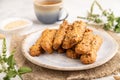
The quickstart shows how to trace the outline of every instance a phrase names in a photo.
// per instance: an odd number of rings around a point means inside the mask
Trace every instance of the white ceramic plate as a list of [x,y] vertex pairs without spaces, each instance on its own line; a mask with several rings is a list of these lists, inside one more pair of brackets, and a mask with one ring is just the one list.
[[71,59],[66,57],[65,54],[57,54],[57,52],[55,52],[52,54],[43,54],[38,57],[33,57],[29,55],[29,49],[35,42],[41,34],[43,30],[38,31],[38,32],[33,33],[26,37],[27,38],[23,41],[22,50],[23,50],[23,54],[28,60],[37,65],[51,69],[58,70],[70,71],[75,70],[83,70],[93,68],[101,65],[105,63],[111,59],[116,53],[118,49],[118,45],[117,43],[110,35],[103,31],[99,31],[93,28],[91,28],[94,32],[94,33],[99,35],[103,37],[103,43],[100,49],[97,54],[97,56],[98,54],[97,59],[95,63],[86,65],[81,63],[79,60],[75,59]]

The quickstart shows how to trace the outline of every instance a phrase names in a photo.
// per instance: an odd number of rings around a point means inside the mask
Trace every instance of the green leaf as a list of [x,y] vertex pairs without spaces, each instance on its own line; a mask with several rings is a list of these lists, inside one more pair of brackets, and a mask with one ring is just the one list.
[[97,23],[102,23],[102,20],[98,18],[96,18],[95,21]]
[[22,68],[18,69],[19,74],[24,74],[32,71],[32,69],[28,67],[20,67]]
[[95,0],[94,1],[91,6],[90,10],[90,14],[94,13],[93,12],[95,1]]
[[105,10],[101,13],[105,16],[109,15],[107,14],[109,13]]
[[7,64],[8,64],[10,68],[14,68],[15,62],[13,55],[11,55],[8,57]]
[[103,9],[101,5],[95,0],[96,5],[98,6],[101,11],[103,11]]
[[113,30],[117,33],[120,33],[120,28],[116,28]]
[[107,19],[108,21],[111,25],[112,26],[114,26],[114,22],[116,18],[115,17],[113,13],[112,13],[108,15]]
[[11,79],[7,76],[6,76],[2,79],[5,80],[9,80]]
[[7,74],[8,77],[11,78],[15,77],[17,74],[17,72],[15,71],[10,70]]
[[120,23],[118,23],[115,27],[114,31],[117,33],[120,33]]
[[0,73],[4,72],[2,71],[4,70],[0,69]]
[[105,23],[104,26],[105,31],[106,30],[110,30],[111,29],[111,25],[109,23]]
[[[10,56],[7,57],[6,54],[7,49],[5,48],[7,48],[6,45],[6,39],[3,39],[2,52],[2,54],[0,56],[0,65],[2,65],[1,70],[0,68],[0,73],[4,72],[6,75],[3,79],[4,80],[10,80],[10,79],[15,77],[17,74],[21,79],[22,80],[22,79],[21,75],[25,73],[31,72],[32,70],[31,69],[27,67],[23,67],[18,70],[16,70],[15,65],[15,60],[13,54],[14,56],[15,50],[12,51]],[[6,65],[7,63],[7,67]]]
[[13,56],[16,51],[15,48],[14,51],[13,49],[11,53]]
[[4,37],[3,42],[2,49],[2,53],[5,54],[7,50],[6,47],[6,39]]
[[120,17],[117,17],[116,20],[116,22],[120,23]]

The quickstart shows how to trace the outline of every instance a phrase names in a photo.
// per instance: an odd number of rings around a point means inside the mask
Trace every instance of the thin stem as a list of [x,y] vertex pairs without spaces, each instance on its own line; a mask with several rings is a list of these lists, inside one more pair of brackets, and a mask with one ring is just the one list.
[[78,16],[77,18],[84,19],[88,19],[85,17]]
[[102,12],[104,11],[101,5],[95,0],[96,5],[97,5]]
[[2,54],[4,60],[6,56],[6,50],[7,52],[6,45],[6,39],[4,37],[3,41],[2,50]]
[[96,20],[92,17],[83,17],[79,16],[76,18],[84,19],[89,21],[93,21]]
[[90,14],[94,13],[93,12],[95,1],[95,0],[94,1],[91,6],[90,10]]

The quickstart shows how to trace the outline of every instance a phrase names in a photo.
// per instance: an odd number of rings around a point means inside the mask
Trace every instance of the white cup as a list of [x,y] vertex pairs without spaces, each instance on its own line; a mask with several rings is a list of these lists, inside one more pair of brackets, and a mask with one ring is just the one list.
[[51,24],[57,22],[57,21],[61,21],[67,18],[68,17],[68,13],[66,11],[66,14],[64,18],[62,19],[59,18],[62,16],[63,11],[65,11],[63,7],[63,3],[62,0],[34,0],[34,9],[37,17],[40,22],[47,24]]

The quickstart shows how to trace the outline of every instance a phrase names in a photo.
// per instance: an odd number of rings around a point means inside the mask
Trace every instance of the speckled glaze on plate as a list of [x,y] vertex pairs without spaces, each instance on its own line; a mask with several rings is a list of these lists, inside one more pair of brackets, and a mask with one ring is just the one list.
[[[95,63],[86,65],[81,63],[79,59],[71,59],[65,56],[65,54],[59,54],[56,52],[55,52],[52,54],[48,54],[46,53],[41,55],[37,57],[33,57],[30,55],[29,54],[29,49],[35,42],[41,34],[43,30],[41,30],[37,32],[31,34],[26,37],[23,42],[22,47],[23,54],[28,60],[37,65],[47,68],[57,70],[68,71],[83,70],[93,68],[101,65],[105,63],[111,59],[117,52],[118,48],[118,44],[117,43],[109,34],[104,31],[100,31],[93,28],[88,27],[94,31],[94,33],[100,35],[103,39],[103,43],[97,54],[97,59]],[[59,28],[57,27],[52,27],[55,28]]]

